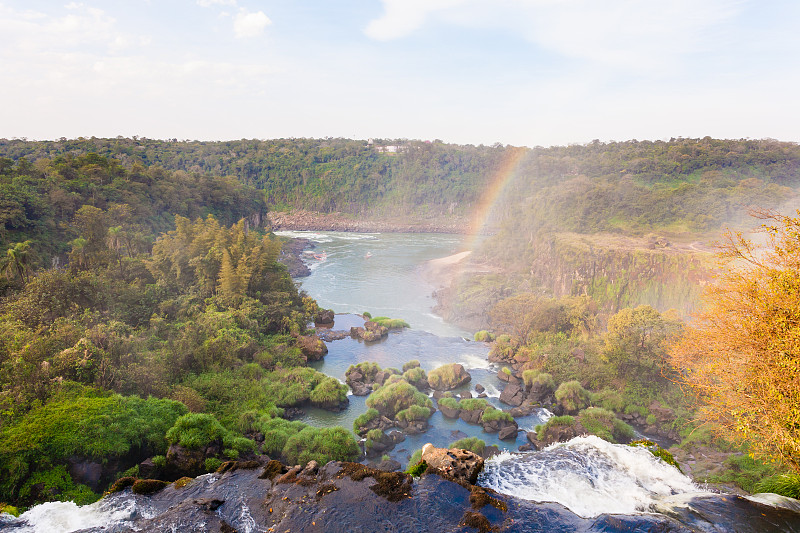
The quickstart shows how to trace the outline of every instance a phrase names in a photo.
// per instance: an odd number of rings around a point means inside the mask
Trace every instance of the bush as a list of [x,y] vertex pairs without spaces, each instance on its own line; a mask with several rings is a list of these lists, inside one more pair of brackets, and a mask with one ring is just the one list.
[[225,447],[239,452],[255,450],[255,444],[252,440],[237,436],[223,427],[213,415],[198,413],[190,413],[180,417],[166,433],[167,441],[171,444],[176,444],[191,449],[198,449],[203,448],[216,441],[221,441]]
[[385,416],[392,419],[401,411],[408,408],[412,405],[416,405],[429,408],[433,406],[432,401],[424,394],[420,392],[406,381],[402,380],[401,381],[384,386],[370,394],[366,401],[367,406],[375,409]]
[[207,472],[214,472],[222,465],[222,461],[218,458],[214,457],[210,457],[205,459],[204,463],[204,467]]
[[759,482],[756,486],[756,491],[763,493],[772,493],[796,499],[800,499],[800,474],[794,473],[787,473],[769,477]]
[[425,387],[428,385],[426,372],[422,368],[418,367],[414,367],[404,371],[402,378],[411,384],[418,388]]
[[164,468],[166,465],[166,457],[163,455],[157,455],[152,457],[151,461],[152,461],[153,465],[159,468]]
[[47,403],[28,412],[23,418],[0,428],[0,501],[16,501],[21,485],[39,469],[62,462],[72,456],[100,460],[123,457],[130,452],[146,447],[156,453],[166,453],[167,445],[164,435],[177,418],[188,411],[180,402],[163,399],[128,397],[102,392],[90,388],[76,387],[58,394]]
[[604,389],[596,393],[591,395],[591,403],[595,405],[614,412],[623,412],[625,406],[625,402],[622,396],[616,391],[609,389]]
[[555,390],[555,383],[551,374],[535,370],[530,369],[523,371],[522,377],[526,388],[531,389],[534,385],[551,390],[549,391]]
[[455,363],[450,363],[437,368],[428,373],[428,381],[431,387],[438,390],[447,390],[452,389],[460,384],[461,376],[461,371],[463,371],[463,367],[459,364]]
[[290,421],[280,418],[261,417],[263,418],[257,422],[256,426],[260,432],[264,435],[264,440],[262,444],[262,451],[273,457],[279,456],[290,437],[298,433],[307,426],[301,422],[297,421]]
[[336,405],[346,401],[349,388],[347,385],[341,383],[336,379],[332,377],[327,377],[311,391],[309,398],[312,403],[319,405]]
[[555,398],[567,412],[576,412],[588,406],[590,402],[590,394],[582,387],[578,381],[575,380],[562,383],[555,392]]
[[454,398],[450,397],[441,397],[437,402],[439,406],[443,406],[449,409],[460,409],[459,401]]
[[495,336],[491,333],[485,330],[480,330],[474,334],[474,340],[480,342],[490,342],[494,340]]
[[408,422],[426,420],[433,414],[430,408],[418,405],[411,405],[410,407],[397,413],[396,418],[399,421],[403,421]]
[[29,505],[55,500],[60,501],[73,501],[80,506],[92,503],[99,499],[100,495],[94,493],[87,485],[75,484],[65,466],[59,465],[47,470],[41,470],[34,473],[23,485],[19,492],[19,500]]
[[311,460],[315,460],[322,465],[334,460],[341,461],[356,461],[361,456],[361,452],[355,439],[351,433],[340,427],[324,428],[320,429],[308,426],[288,439],[282,453],[288,464],[299,464],[304,465]]
[[575,426],[575,419],[573,416],[565,415],[563,416],[554,416],[547,420],[547,421],[544,425],[540,425],[535,428],[538,440],[543,440],[548,429],[557,426]]
[[419,360],[413,360],[409,361],[403,365],[402,369],[404,373],[414,368],[419,368],[420,364]]
[[488,401],[484,399],[476,398],[466,398],[468,399],[463,399],[458,402],[458,408],[463,410],[470,411],[483,410],[487,409],[490,405]]
[[386,327],[390,329],[396,329],[409,328],[410,326],[406,321],[399,319],[393,319],[386,317],[380,316],[382,317],[377,317],[371,318],[372,321],[379,325]]
[[514,418],[508,413],[490,406],[488,406],[483,412],[481,419],[482,422],[491,422],[501,420],[509,422],[514,422]]
[[407,466],[406,472],[413,475],[418,475],[422,473],[427,468],[427,464],[423,470],[417,474],[412,474],[411,469],[418,465],[422,462],[422,449],[418,449],[413,452],[411,457]]
[[366,412],[358,416],[354,421],[353,425],[353,429],[354,433],[358,433],[359,429],[368,425],[372,421],[380,416],[379,412],[375,409],[369,408]]
[[354,365],[350,365],[345,374],[347,378],[353,371],[357,371],[364,376],[364,382],[371,382],[375,381],[376,374],[381,371],[381,367],[376,362],[364,362]]
[[580,412],[578,420],[588,433],[599,437],[613,443],[617,443],[630,441],[634,436],[634,431],[632,427],[619,419],[610,411],[599,407],[591,407]]
[[450,444],[449,448],[454,449],[464,449],[470,451],[479,455],[483,454],[486,447],[486,443],[482,440],[476,437],[469,437],[467,438],[461,439]]

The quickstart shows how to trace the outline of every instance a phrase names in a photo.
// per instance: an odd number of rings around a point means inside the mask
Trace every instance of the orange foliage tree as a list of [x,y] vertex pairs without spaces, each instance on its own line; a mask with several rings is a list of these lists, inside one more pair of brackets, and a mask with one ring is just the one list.
[[800,471],[800,218],[788,217],[769,210],[754,210],[752,215],[763,221],[761,228],[767,243],[757,244],[739,232],[727,232],[719,254],[726,264],[715,285],[707,289],[705,306],[679,342],[670,349],[671,361],[700,400],[702,417],[718,426],[723,436],[738,442],[747,441],[752,453],[781,460],[795,471]]

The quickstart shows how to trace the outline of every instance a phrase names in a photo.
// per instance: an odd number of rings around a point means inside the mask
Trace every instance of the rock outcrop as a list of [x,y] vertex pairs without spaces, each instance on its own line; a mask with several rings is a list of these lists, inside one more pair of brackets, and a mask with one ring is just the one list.
[[483,468],[484,464],[484,459],[479,455],[467,450],[457,449],[436,448],[432,444],[428,443],[422,448],[422,459],[428,466],[428,468],[433,468],[443,473],[454,480],[465,482],[471,484],[475,484],[479,475]]

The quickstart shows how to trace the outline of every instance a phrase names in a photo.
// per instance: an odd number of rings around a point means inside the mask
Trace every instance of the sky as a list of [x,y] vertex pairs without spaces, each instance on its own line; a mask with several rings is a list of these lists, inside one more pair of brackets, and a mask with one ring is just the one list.
[[0,138],[54,139],[58,138],[134,136],[163,139],[217,140],[316,137],[439,139],[452,143],[545,146],[602,141],[682,137],[765,138],[800,142],[800,2],[792,0],[129,0],[68,2],[43,0],[0,0]]

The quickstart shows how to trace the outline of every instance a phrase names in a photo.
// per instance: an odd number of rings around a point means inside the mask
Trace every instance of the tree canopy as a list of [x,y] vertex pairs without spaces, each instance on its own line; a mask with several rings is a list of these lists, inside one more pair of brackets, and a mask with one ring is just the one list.
[[720,252],[721,258],[727,261],[727,267],[716,284],[707,290],[705,306],[692,326],[687,328],[683,338],[671,351],[672,362],[681,373],[685,382],[699,397],[702,417],[716,425],[724,436],[749,443],[753,452],[781,460],[796,471],[800,471],[800,217],[784,216],[772,211],[760,210],[753,214],[763,222],[761,228],[766,243],[760,244],[739,232],[728,232]]

